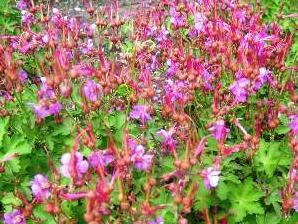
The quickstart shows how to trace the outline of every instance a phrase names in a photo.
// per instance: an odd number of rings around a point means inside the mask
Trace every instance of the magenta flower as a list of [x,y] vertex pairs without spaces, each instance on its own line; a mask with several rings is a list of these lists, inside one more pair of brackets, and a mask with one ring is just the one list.
[[168,61],[167,59],[167,64],[169,67],[166,72],[166,75],[171,78],[172,77],[178,72],[179,64],[174,62],[173,61],[169,59]]
[[72,172],[76,172],[79,178],[82,178],[84,174],[88,171],[89,166],[87,161],[83,159],[83,155],[79,152],[76,152],[76,165],[75,169],[77,170],[73,170],[73,168],[71,165],[72,156],[71,153],[64,153],[66,154],[62,155],[61,160],[62,166],[61,164],[60,170],[61,174],[66,177],[71,177]]
[[164,224],[164,220],[162,216],[158,216],[157,218],[148,222],[148,224]]
[[135,105],[133,108],[133,109],[130,114],[130,116],[131,118],[139,120],[142,124],[144,124],[151,119],[150,113],[149,110],[150,110],[148,106],[144,105]]
[[40,174],[37,174],[34,178],[33,182],[32,180],[31,183],[31,189],[34,196],[38,201],[43,201],[49,198],[51,194],[51,185],[49,181],[48,182],[48,178]]
[[289,116],[290,120],[288,125],[289,127],[295,135],[298,135],[298,115],[296,114]]
[[250,83],[249,79],[245,78],[240,78],[231,85],[229,89],[231,89],[230,90],[234,96],[237,103],[242,103],[246,102],[249,94],[248,93],[248,86]]
[[98,166],[103,166],[107,165],[111,163],[115,160],[113,155],[108,153],[107,150],[103,150],[99,151],[95,151],[90,156],[89,154],[88,161],[90,164],[94,169],[98,168]]
[[58,102],[54,102],[56,103],[52,103],[49,105],[48,106],[40,104],[34,105],[33,107],[35,114],[38,119],[43,119],[47,117],[52,115],[57,116],[60,112],[62,108],[62,105]]
[[4,216],[4,224],[25,224],[26,222],[26,220],[23,215],[21,211],[21,210],[17,209],[19,210],[13,210],[13,211],[9,213],[5,213]]
[[213,137],[220,142],[224,142],[230,130],[229,129],[225,127],[225,121],[223,120],[219,120],[215,122],[211,128],[208,129],[212,132]]
[[182,27],[185,23],[185,17],[173,7],[171,7],[170,10],[170,20],[173,25],[177,27]]
[[94,46],[93,41],[92,39],[88,39],[86,44],[85,42],[82,46],[82,53],[86,55],[87,54],[89,54],[93,49],[93,44]]
[[76,75],[88,76],[92,76],[96,72],[95,68],[94,68],[91,66],[83,64],[78,64],[80,65],[75,65],[72,67],[71,74]]
[[141,145],[137,145],[132,151],[132,153],[131,160],[134,165],[136,169],[140,170],[144,170],[146,171],[151,168],[152,163],[153,155],[145,154],[145,150],[143,146]]
[[200,156],[202,154],[206,144],[207,138],[205,137],[203,137],[200,141],[198,145],[196,146],[194,155],[196,156],[194,157]]
[[175,150],[176,149],[177,141],[172,137],[173,133],[173,130],[166,131],[163,129],[159,131],[158,130],[157,135],[158,135],[163,138],[163,140],[162,145],[163,149],[167,151],[168,150],[171,152]]
[[215,188],[218,184],[220,177],[219,178],[220,171],[218,170],[213,167],[209,167],[201,171],[201,175],[203,179],[205,187],[208,189]]
[[27,81],[28,75],[26,71],[22,70],[21,69],[18,73],[19,78],[22,83],[25,83]]
[[253,89],[254,91],[258,91],[262,86],[268,83],[271,84],[273,84],[273,80],[272,75],[270,71],[263,67],[258,71],[260,71],[259,75],[254,81],[253,85]]
[[21,11],[22,17],[22,24],[23,22],[26,26],[30,26],[34,21],[34,17],[33,14],[25,10],[23,10]]
[[93,36],[95,31],[96,31],[97,27],[97,25],[95,24],[89,24],[87,23],[83,25],[85,29],[85,31],[87,35],[87,36],[91,37]]
[[16,5],[16,6],[20,11],[25,10],[29,9],[28,8],[28,6],[25,0],[19,0]]
[[206,18],[202,13],[198,12],[195,15],[194,20],[195,24],[194,27],[195,25],[195,30],[199,32],[203,31],[204,29],[204,25],[207,19]]
[[102,93],[102,89],[101,85],[92,80],[88,80],[84,86],[83,89],[84,94],[87,100],[94,102],[100,99]]
[[46,83],[46,79],[45,77],[41,77],[40,79],[42,83],[42,84],[38,92],[39,99],[40,98],[45,98],[50,99],[55,98],[55,94],[53,89]]

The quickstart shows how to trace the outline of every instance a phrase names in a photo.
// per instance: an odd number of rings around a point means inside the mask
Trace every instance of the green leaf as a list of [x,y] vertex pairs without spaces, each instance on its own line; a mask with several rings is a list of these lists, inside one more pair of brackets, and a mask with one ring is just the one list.
[[228,184],[228,187],[229,191],[228,198],[232,204],[231,209],[235,217],[235,221],[242,221],[245,217],[246,215],[251,214],[263,214],[264,210],[259,202],[260,199],[263,195],[262,191],[259,190],[251,179],[247,179],[241,184]]
[[277,168],[280,164],[281,163],[283,158],[283,154],[281,150],[280,149],[280,143],[278,142],[266,142],[262,139],[260,143],[260,147],[254,159],[256,167],[258,172],[264,172],[269,178],[272,177]]
[[0,117],[0,146],[2,145],[2,141],[5,134],[7,134],[7,132],[9,121],[9,117],[4,117],[6,118]]
[[34,210],[34,214],[36,217],[41,219],[41,223],[50,224],[54,224],[56,223],[54,219],[50,214],[46,212],[44,206],[42,205],[40,206],[36,206]]
[[256,223],[259,224],[266,224],[270,223],[275,224],[279,224],[280,222],[280,218],[273,213],[267,213],[264,215],[260,215],[262,216],[258,215],[256,218]]
[[201,211],[205,208],[210,206],[211,204],[211,194],[210,190],[207,190],[204,185],[202,180],[199,180],[199,190],[196,196],[194,206],[195,209]]
[[7,205],[20,206],[22,203],[20,199],[16,197],[13,193],[9,192],[11,193],[7,193],[1,200],[1,203],[5,205]]
[[226,183],[221,181],[219,184],[219,185],[216,190],[217,196],[222,200],[224,200],[228,199],[229,189]]

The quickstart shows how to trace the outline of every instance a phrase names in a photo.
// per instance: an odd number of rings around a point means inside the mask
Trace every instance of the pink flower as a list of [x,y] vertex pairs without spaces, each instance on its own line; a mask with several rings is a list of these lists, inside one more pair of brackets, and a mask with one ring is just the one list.
[[93,44],[94,46],[93,41],[92,39],[88,39],[86,44],[85,42],[82,46],[82,53],[85,54],[89,54],[93,49]]
[[26,1],[27,0],[19,0],[16,5],[17,8],[22,11],[23,10],[27,10],[28,9],[28,5]]
[[234,96],[237,103],[242,103],[246,102],[249,94],[248,93],[248,86],[250,82],[247,78],[240,78],[231,85],[229,89],[231,89],[230,90]]
[[198,12],[195,15],[194,19],[195,21],[195,27],[196,31],[200,32],[204,30],[204,25],[207,19],[206,18],[202,13]]
[[92,80],[88,80],[84,86],[83,89],[84,94],[87,100],[94,102],[100,99],[102,93],[102,89],[101,85]]
[[28,77],[28,75],[26,71],[22,70],[21,69],[18,73],[19,78],[22,83],[25,83]]
[[288,127],[289,125],[289,127],[295,135],[298,135],[298,115],[296,114],[289,116],[290,120]]
[[89,155],[88,160],[90,164],[94,169],[98,168],[98,166],[103,166],[107,165],[111,163],[115,160],[113,155],[108,153],[107,150],[102,150],[100,151],[96,151]]
[[177,141],[172,137],[173,131],[174,130],[166,131],[163,129],[159,131],[158,130],[157,135],[158,135],[162,137],[163,139],[162,145],[163,149],[167,151],[168,149],[171,152],[175,150],[176,148]]
[[254,91],[258,91],[261,87],[267,83],[272,84],[273,84],[273,79],[272,75],[270,71],[263,67],[261,69],[260,67],[259,73],[259,77],[258,75],[254,81],[253,85],[253,89]]
[[136,169],[140,170],[144,170],[146,171],[151,168],[152,163],[153,155],[145,154],[145,150],[143,146],[141,145],[137,145],[132,151],[132,153],[131,160],[134,165]]
[[21,11],[22,17],[22,23],[23,23],[27,26],[31,25],[34,21],[34,17],[33,14],[25,10],[23,10]]
[[164,224],[164,220],[162,216],[158,216],[157,218],[148,222],[148,224]]
[[186,22],[185,16],[184,16],[173,7],[171,7],[170,10],[170,20],[173,25],[177,27],[182,27]]
[[230,130],[229,129],[225,127],[225,121],[223,120],[219,120],[215,122],[211,128],[208,129],[212,132],[214,138],[220,142],[224,142]]
[[213,167],[209,167],[201,171],[201,175],[203,179],[205,187],[208,189],[215,188],[218,184],[220,177],[219,178],[220,171],[218,170]]
[[85,174],[88,170],[89,166],[87,161],[83,159],[83,155],[79,152],[76,152],[76,165],[75,169],[77,170],[73,170],[73,168],[71,165],[71,161],[72,157],[71,153],[66,153],[61,157],[61,161],[62,165],[61,164],[60,170],[61,174],[66,177],[71,177],[72,173],[75,172],[76,172],[79,178],[82,178],[84,173]]
[[91,76],[96,73],[96,69],[91,66],[83,64],[78,64],[80,65],[75,65],[72,67],[71,74],[75,75],[74,76],[78,75],[87,76]]
[[202,154],[203,151],[205,147],[207,139],[206,137],[203,137],[200,141],[196,148],[195,149],[195,155],[194,153],[195,157],[196,157]]
[[4,216],[4,224],[25,224],[26,222],[26,220],[22,213],[20,209],[16,210],[11,211],[13,212],[5,213]]
[[31,189],[34,196],[38,201],[43,201],[50,197],[51,193],[51,185],[48,180],[48,178],[40,174],[37,174],[34,178],[33,182],[32,180],[31,183]]
[[85,31],[87,35],[87,36],[91,37],[93,36],[95,31],[96,31],[97,27],[97,25],[95,24],[89,24],[87,23],[83,25],[85,29]]
[[149,110],[150,110],[148,106],[144,105],[135,105],[133,108],[132,112],[131,110],[130,116],[131,118],[139,120],[142,124],[144,124],[148,121],[152,119],[151,118]]
[[62,106],[59,102],[55,102],[48,105],[48,106],[41,104],[34,105],[34,110],[35,114],[38,119],[43,119],[51,115],[57,116],[60,112],[62,108]]
[[71,201],[80,199],[85,198],[89,195],[88,194],[87,192],[83,192],[69,193],[60,192],[59,197],[65,200]]

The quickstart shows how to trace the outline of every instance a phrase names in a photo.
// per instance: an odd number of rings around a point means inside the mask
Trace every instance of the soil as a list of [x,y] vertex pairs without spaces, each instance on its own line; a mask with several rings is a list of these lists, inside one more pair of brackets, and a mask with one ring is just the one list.
[[[62,11],[64,15],[71,16],[75,16],[86,17],[87,15],[85,8],[83,7],[82,0],[53,0],[51,3],[52,7],[58,8],[58,9]],[[135,10],[139,7],[144,6],[151,7],[149,6],[153,5],[156,0],[119,0],[119,13],[125,16],[127,16],[132,15]],[[92,4],[95,10],[96,9],[103,6],[107,6],[114,2],[113,0],[92,0]]]

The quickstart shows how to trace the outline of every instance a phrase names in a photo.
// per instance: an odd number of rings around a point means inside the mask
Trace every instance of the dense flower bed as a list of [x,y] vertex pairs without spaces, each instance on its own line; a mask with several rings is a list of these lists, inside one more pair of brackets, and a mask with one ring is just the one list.
[[298,211],[298,193],[296,189],[298,162],[298,123],[296,77],[296,67],[286,64],[287,57],[294,42],[293,34],[286,32],[276,23],[263,23],[261,5],[222,0],[172,1],[163,0],[155,7],[139,9],[133,18],[120,18],[117,1],[97,11],[85,0],[85,7],[90,17],[85,20],[79,17],[67,18],[59,9],[27,0],[19,0],[17,6],[21,13],[21,30],[19,35],[1,35],[0,40],[0,75],[1,79],[0,114],[0,148],[1,208],[5,224],[40,223],[148,223],[152,224],[173,223],[288,223],[298,221],[294,211]]

